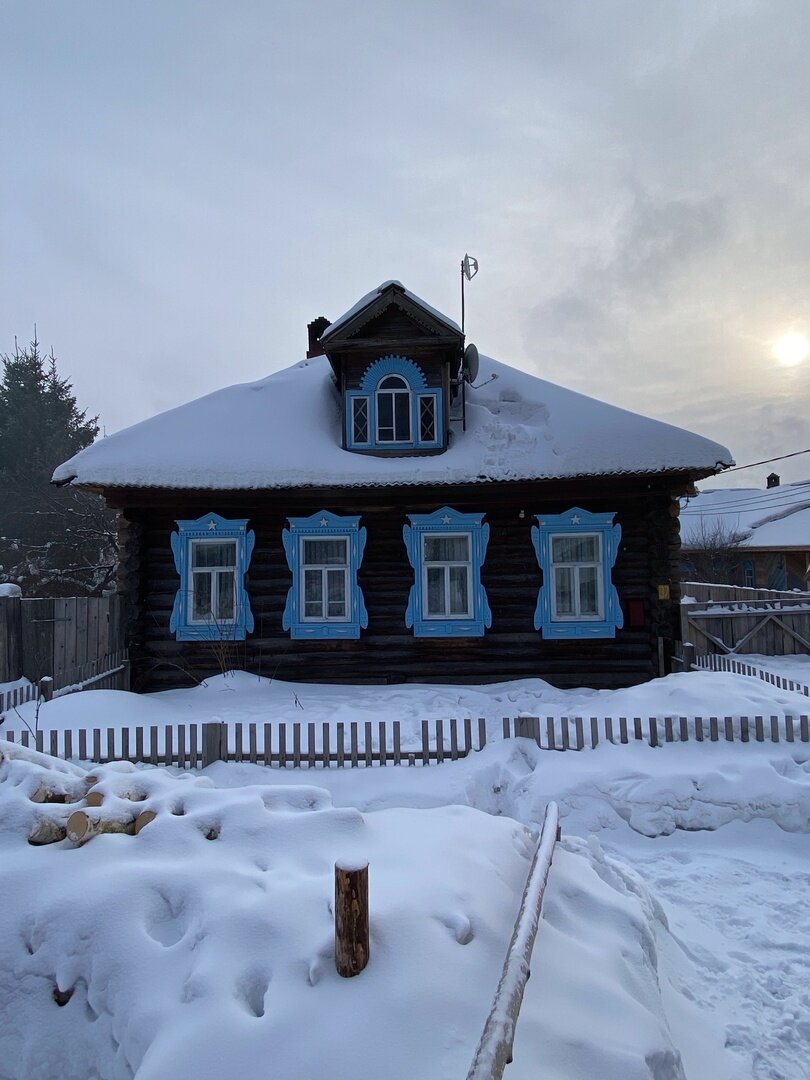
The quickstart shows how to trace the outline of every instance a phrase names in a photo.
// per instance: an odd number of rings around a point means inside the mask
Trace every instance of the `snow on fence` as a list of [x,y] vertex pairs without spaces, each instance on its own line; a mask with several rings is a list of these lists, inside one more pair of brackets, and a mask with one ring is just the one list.
[[801,694],[810,697],[810,688],[805,684],[784,677],[760,667],[735,658],[726,654],[712,654],[695,657],[692,664],[693,668],[727,672],[758,678],[771,684],[778,688]]
[[810,653],[810,596],[801,592],[786,599],[727,600],[702,602],[682,600],[680,608],[681,624],[681,640],[693,642],[699,655],[757,653],[771,656]]
[[543,898],[556,842],[559,838],[559,813],[557,804],[552,802],[547,805],[543,824],[530,868],[500,980],[466,1080],[502,1080],[506,1064],[511,1062],[515,1031],[526,983],[529,977],[531,956],[540,920]]
[[423,721],[419,731],[398,722],[317,724],[313,723],[222,724],[218,723],[36,732],[0,729],[0,737],[57,757],[104,763],[117,760],[202,769],[216,761],[245,762],[280,768],[330,768],[430,764],[461,759],[496,739],[528,738],[543,750],[563,751],[595,748],[601,741],[619,745],[643,741],[653,747],[676,742],[810,742],[810,717],[775,716],[639,717],[508,717],[499,722],[471,718]]
[[46,677],[37,683],[29,683],[5,692],[0,692],[0,719],[16,707],[41,697],[44,681],[48,681],[53,688],[49,696],[58,697],[77,692],[93,689],[114,689],[125,690],[129,688],[129,663],[127,651],[121,651],[110,653],[69,670],[63,671],[58,683],[56,679]]

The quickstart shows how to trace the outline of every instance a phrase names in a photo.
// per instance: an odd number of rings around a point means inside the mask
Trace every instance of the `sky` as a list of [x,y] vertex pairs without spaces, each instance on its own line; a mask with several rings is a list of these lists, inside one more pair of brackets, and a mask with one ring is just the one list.
[[[304,357],[307,323],[320,314],[333,319],[385,279],[394,278],[455,319],[460,317],[460,259],[469,251],[481,270],[467,287],[466,330],[481,352],[575,390],[691,429],[728,445],[740,465],[810,447],[810,359],[789,367],[774,359],[773,346],[786,333],[810,334],[810,5],[804,0],[498,0],[412,0],[408,3],[163,0],[0,0],[0,354],[37,334],[107,434],[227,384],[260,378]],[[810,454],[725,476],[713,486],[761,486],[772,469],[786,482],[810,478]]]

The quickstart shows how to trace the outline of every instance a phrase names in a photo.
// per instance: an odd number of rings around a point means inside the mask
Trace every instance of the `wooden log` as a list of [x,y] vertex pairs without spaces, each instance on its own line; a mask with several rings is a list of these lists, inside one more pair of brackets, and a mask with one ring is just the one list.
[[65,824],[57,820],[45,817],[41,817],[36,820],[28,836],[28,843],[37,846],[55,843],[65,839],[66,835],[66,829]]
[[134,835],[135,831],[135,816],[131,815],[115,818],[89,814],[84,811],[76,811],[69,818],[67,824],[67,836],[74,844],[83,844],[97,835],[104,833],[119,833]]
[[135,825],[134,830],[136,836],[149,824],[157,817],[156,811],[146,810],[140,813],[135,820]]
[[31,801],[37,803],[56,803],[65,804],[79,801],[82,796],[76,791],[67,790],[62,786],[54,786],[51,782],[43,780],[30,797]]
[[97,807],[102,805],[104,800],[104,793],[96,790],[90,790],[85,797],[86,805],[90,807]]
[[335,862],[335,961],[338,974],[346,978],[359,974],[367,965],[369,958],[369,913],[368,890],[368,863],[347,861]]

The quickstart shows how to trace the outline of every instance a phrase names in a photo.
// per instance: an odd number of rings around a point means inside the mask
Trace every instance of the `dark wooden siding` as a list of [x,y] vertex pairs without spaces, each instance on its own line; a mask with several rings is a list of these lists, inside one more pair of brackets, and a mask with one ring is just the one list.
[[[123,509],[121,586],[131,602],[136,687],[150,690],[188,684],[194,678],[218,672],[221,662],[284,680],[351,682],[486,682],[536,676],[559,686],[623,687],[658,674],[659,637],[668,658],[676,632],[678,525],[669,488],[659,480],[655,488],[592,481],[566,484],[483,484],[454,488],[242,493],[136,493],[114,496]],[[576,505],[594,512],[615,512],[623,534],[613,578],[625,613],[625,626],[614,639],[546,642],[532,626],[540,577],[530,533],[534,513],[560,513]],[[428,513],[446,504],[464,512],[485,512],[492,531],[482,575],[494,621],[482,639],[416,639],[403,622],[413,575],[401,536],[407,513]],[[229,517],[248,517],[257,539],[247,582],[256,628],[245,643],[233,643],[224,651],[208,643],[179,643],[169,631],[169,617],[178,583],[168,538],[176,518],[195,518],[212,510]],[[282,615],[291,579],[280,538],[288,515],[305,516],[323,509],[361,516],[369,536],[359,577],[369,615],[369,625],[358,642],[292,641],[282,629]],[[630,600],[641,601],[643,625],[631,626],[628,616]],[[671,586],[671,601],[659,600],[658,585]]]

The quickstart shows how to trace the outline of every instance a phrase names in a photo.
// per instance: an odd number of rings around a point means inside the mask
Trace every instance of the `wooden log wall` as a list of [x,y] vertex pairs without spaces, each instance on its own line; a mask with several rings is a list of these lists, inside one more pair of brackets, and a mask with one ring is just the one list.
[[[169,631],[169,619],[178,583],[169,538],[177,518],[195,518],[213,510],[227,517],[248,517],[257,537],[247,581],[256,632],[228,647],[228,664],[270,677],[304,681],[391,683],[416,681],[477,683],[536,676],[562,687],[585,685],[612,689],[645,681],[659,673],[659,638],[663,639],[665,663],[677,634],[678,510],[668,486],[659,479],[657,491],[639,482],[622,490],[604,481],[535,484],[469,485],[456,487],[220,493],[128,492],[122,515],[121,590],[133,614],[130,647],[135,689],[153,690],[188,684],[219,671],[223,652],[207,643],[177,642]],[[561,513],[576,505],[594,512],[615,512],[622,527],[622,539],[613,579],[625,612],[625,626],[614,639],[545,641],[532,625],[541,577],[530,535],[535,513]],[[482,575],[494,621],[482,639],[419,639],[405,627],[404,618],[413,576],[401,535],[408,513],[429,513],[445,504],[464,512],[484,512],[492,530]],[[306,516],[322,509],[361,516],[369,536],[359,578],[369,615],[369,626],[358,641],[292,641],[282,627],[282,616],[291,579],[280,538],[288,516]],[[629,601],[640,601],[641,619],[629,619]],[[669,587],[670,599],[659,598],[659,584]]]

